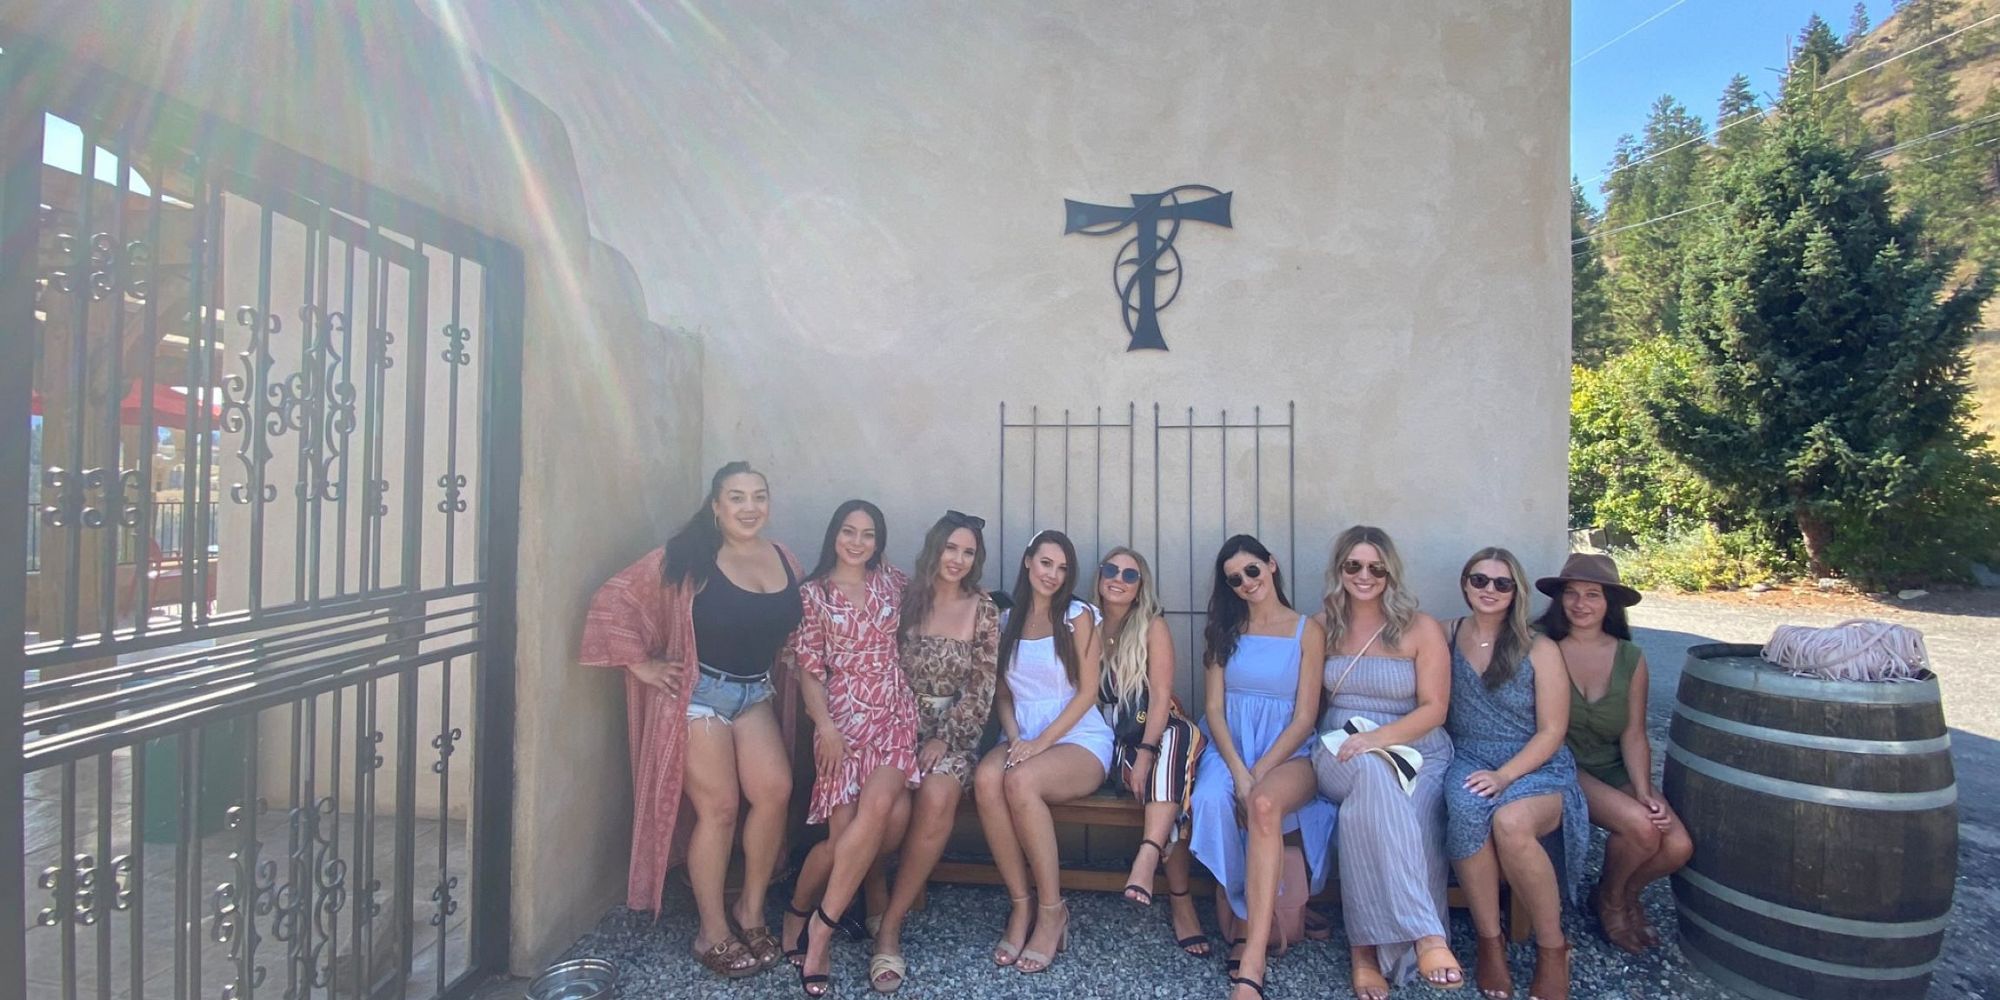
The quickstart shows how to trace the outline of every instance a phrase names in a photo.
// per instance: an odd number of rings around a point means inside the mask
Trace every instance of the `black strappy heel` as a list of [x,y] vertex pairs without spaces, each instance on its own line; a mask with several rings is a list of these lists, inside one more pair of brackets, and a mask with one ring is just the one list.
[[[817,998],[825,996],[830,990],[830,973],[808,974],[803,970],[803,954],[797,968],[802,992],[809,998]],[[831,928],[838,930],[839,926],[835,920],[827,916],[823,908],[816,906],[811,914]],[[805,942],[803,933],[800,946],[802,950]],[[807,926],[809,932],[810,917]]]
[[[1208,957],[1211,952],[1210,942],[1205,933],[1201,933],[1177,939],[1175,943],[1186,953],[1193,957],[1202,958]],[[1168,896],[1176,898],[1182,898],[1190,896],[1190,892],[1185,890],[1176,892],[1169,889]],[[1202,949],[1197,952],[1196,948]]]
[[1232,976],[1229,981],[1233,993],[1234,987],[1240,985],[1250,987],[1260,998],[1266,996],[1265,987],[1263,983],[1243,977]]
[[[1241,964],[1241,957],[1229,957],[1225,954],[1225,966],[1226,972],[1233,979]],[[1247,939],[1239,938],[1228,942],[1227,948],[1232,950],[1247,944]]]
[[[1135,883],[1127,883],[1124,889],[1125,898],[1136,905],[1149,908],[1153,902],[1153,895],[1149,888]],[[1142,839],[1141,846],[1154,848],[1156,852],[1155,868],[1166,860],[1166,847],[1161,843],[1148,839]],[[1131,895],[1137,892],[1137,896]]]
[[809,931],[812,909],[803,910],[797,909],[787,903],[785,908],[789,916],[805,918],[807,923],[802,926],[797,939],[796,945],[792,948],[785,950],[784,957],[795,966],[802,966],[803,956],[807,948],[807,935]]

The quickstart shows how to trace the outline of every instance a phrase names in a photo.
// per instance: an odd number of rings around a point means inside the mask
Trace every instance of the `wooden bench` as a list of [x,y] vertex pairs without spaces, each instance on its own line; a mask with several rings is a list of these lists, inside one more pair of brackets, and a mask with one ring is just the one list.
[[[1143,807],[1130,796],[1107,788],[1080,799],[1050,807],[1055,823],[1139,830],[1144,826]],[[1065,891],[1122,892],[1127,883],[1127,872],[1064,867],[1060,882]],[[940,861],[933,872],[932,881],[958,884],[999,885],[1003,883],[992,863]],[[1509,935],[1514,942],[1527,941],[1531,934],[1530,920],[1518,895],[1511,892],[1502,881],[1503,905],[1507,907]],[[1314,896],[1312,902],[1338,904],[1340,899],[1337,872],[1331,874],[1324,890]],[[959,824],[977,823],[977,806],[974,796],[967,793],[961,800],[958,817]],[[1192,892],[1211,893],[1215,883],[1197,867],[1190,884]],[[1466,905],[1462,890],[1455,884],[1448,889],[1448,905],[1462,910]],[[1164,874],[1155,875],[1157,891]]]

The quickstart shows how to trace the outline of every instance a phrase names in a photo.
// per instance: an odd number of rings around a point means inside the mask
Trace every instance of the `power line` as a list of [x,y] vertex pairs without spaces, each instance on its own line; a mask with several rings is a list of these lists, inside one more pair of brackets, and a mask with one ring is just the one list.
[[1572,68],[1598,54],[1687,2],[1687,0],[1676,0],[1673,3],[1636,24],[1572,62]]
[[[1636,160],[1615,167],[1591,179],[1588,183],[1594,184],[1618,172],[1638,166],[1695,143],[1711,141],[1727,130],[1749,122],[1760,121],[1775,112],[1776,108],[1765,108],[1754,114],[1747,114],[1715,129],[1707,134],[1689,139]],[[1991,22],[2000,20],[2000,14],[1994,14],[1846,75],[1819,85],[1813,89],[1815,93],[1873,71],[1929,47],[1943,42]]]
[[1707,203],[1687,208],[1638,222],[1632,223],[1609,230],[1592,233],[1572,241],[1572,246],[1582,244],[1627,231],[1671,219],[1718,205],[1723,203],[1722,199],[1717,199]]

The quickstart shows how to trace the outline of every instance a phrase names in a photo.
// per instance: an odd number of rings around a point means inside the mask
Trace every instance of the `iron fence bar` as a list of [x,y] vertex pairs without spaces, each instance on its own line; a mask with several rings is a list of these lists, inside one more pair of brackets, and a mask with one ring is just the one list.
[[433,743],[439,757],[432,767],[438,776],[439,804],[438,844],[436,854],[439,882],[433,891],[434,913],[430,920],[436,927],[436,993],[444,992],[446,984],[448,924],[456,905],[449,892],[453,879],[448,866],[451,825],[448,820],[450,813],[450,759],[457,734],[452,725],[451,706],[453,660],[445,660],[442,670],[439,732]]
[[439,502],[441,511],[445,516],[444,579],[446,586],[455,583],[456,513],[465,506],[459,496],[458,462],[459,407],[460,401],[460,374],[466,358],[464,344],[468,337],[461,324],[462,257],[452,254],[450,321],[446,338],[450,343],[443,356],[448,365],[448,388],[446,449],[445,498]]
[[74,761],[66,761],[61,765],[60,792],[60,849],[53,872],[54,907],[47,914],[45,920],[53,920],[59,927],[63,1000],[77,1000],[77,950],[75,913],[76,821],[75,815],[76,765]]
[[[339,487],[335,519],[335,595],[346,595],[348,529],[348,512],[351,489],[349,454],[354,423],[350,412],[339,428],[341,443],[338,464]],[[354,297],[355,247],[352,241],[343,241],[344,251],[343,304],[342,311],[345,318],[341,328],[342,345],[340,353],[340,383],[351,395],[353,338],[355,325]],[[367,331],[370,327],[363,322],[362,328]]]
[[[150,553],[159,532],[155,522],[156,500],[152,484],[153,462],[158,433],[154,399],[157,383],[157,346],[159,342],[158,303],[162,290],[160,275],[160,242],[162,203],[167,180],[156,171],[149,198],[145,244],[148,249],[144,296],[142,300],[143,317],[142,336],[147,348],[140,392],[142,410],[138,454],[138,481],[140,485],[139,536],[134,550],[148,559],[135,570],[135,630],[142,634],[151,624],[151,595]],[[199,389],[191,383],[186,412],[191,415],[199,397]],[[141,993],[135,988],[132,995],[137,1000]],[[188,573],[183,559],[183,578]],[[144,852],[134,851],[135,858]]]
[[[408,983],[412,977],[415,946],[415,811],[417,723],[418,719],[417,668],[413,666],[401,671],[397,678],[397,743],[395,872],[395,888],[392,898],[392,918],[396,923],[396,940],[401,944],[396,996],[407,997]],[[416,645],[416,640],[405,640],[413,649]]]
[[381,339],[383,333],[378,298],[383,266],[375,252],[375,245],[379,240],[379,228],[371,223],[369,244],[365,249],[367,281],[363,376],[362,456],[361,535],[357,556],[357,590],[372,590],[374,563],[370,555],[379,554],[379,520],[376,513],[378,503],[375,454],[378,446],[378,384],[376,376],[383,347]]
[[242,796],[232,811],[241,828],[234,878],[240,921],[234,932],[240,937],[230,942],[238,958],[236,988],[230,1000],[254,1000],[263,973],[256,963],[256,953],[260,940],[256,919],[260,904],[260,865],[259,819],[263,811],[258,792],[259,740],[258,713],[252,712],[245,716],[247,733]]
[[[109,320],[104,422],[101,479],[103,529],[99,545],[98,634],[110,634],[116,627],[117,610],[118,544],[125,521],[124,485],[121,424],[124,383],[121,357],[124,351],[125,232],[126,191],[130,184],[130,158],[125,129],[120,129],[119,138],[108,140],[116,147],[108,251],[103,262]],[[98,273],[92,273],[75,295],[95,298],[99,291]],[[85,203],[91,202],[97,184],[90,175],[79,178]],[[79,436],[89,433],[89,427],[80,424],[74,432]]]
[[203,804],[201,784],[198,778],[197,762],[203,751],[203,728],[195,727],[182,733],[180,739],[180,784],[182,807],[177,844],[176,915],[175,931],[177,983],[176,998],[182,1000],[201,997],[201,961],[204,949],[190,944],[200,939],[200,898],[196,893],[202,885],[202,851],[196,834]]
[[79,116],[82,146],[80,173],[81,202],[77,227],[71,238],[74,249],[70,262],[69,293],[73,315],[69,340],[71,388],[69,404],[67,474],[57,486],[61,523],[49,523],[53,527],[67,527],[62,539],[65,553],[61,624],[64,641],[75,641],[79,631],[83,527],[81,512],[87,488],[88,471],[84,469],[85,413],[88,385],[88,314],[93,236],[94,184],[97,142],[87,116]]
[[213,195],[198,161],[189,162],[196,171],[195,211],[190,239],[189,348],[185,364],[187,385],[194,396],[186,453],[183,457],[183,498],[195,500],[183,507],[183,537],[198,557],[193,563],[183,562],[184,583],[181,598],[181,628],[192,628],[199,617],[206,618],[206,601],[198,600],[197,595],[206,596],[208,524],[197,522],[195,512],[208,506],[207,480],[213,457],[209,442],[211,408],[214,395],[213,377],[208,370],[213,312],[207,287],[209,247],[208,227],[215,218]]
[[96,981],[99,1000],[110,1000],[112,993],[112,904],[118,893],[112,850],[113,802],[113,754],[108,749],[97,756],[96,835],[94,864],[78,868],[91,870],[88,907],[78,906],[77,918],[81,918],[87,913],[94,924],[96,932]]
[[270,353],[280,320],[271,314],[271,270],[274,212],[267,206],[259,205],[259,247],[257,261],[257,303],[247,350],[255,355],[251,360],[254,371],[254,397],[249,410],[247,471],[250,483],[248,497],[250,522],[247,607],[254,612],[264,607],[263,577],[264,573],[268,460],[270,456],[268,435],[270,377],[274,363]]
[[[295,602],[308,601],[308,531],[310,524],[309,503],[312,496],[310,477],[314,468],[310,439],[317,425],[316,397],[320,394],[321,380],[314,371],[321,320],[317,308],[315,283],[319,245],[317,221],[303,223],[306,227],[303,249],[298,368],[298,410],[281,411],[281,418],[288,421],[296,433],[294,446],[295,462],[293,493],[293,593]],[[290,414],[301,411],[300,419],[292,420]]]
[[428,302],[429,294],[428,262],[418,241],[416,259],[422,266],[407,272],[408,299],[406,320],[409,342],[405,357],[408,363],[405,375],[402,522],[399,587],[414,592],[423,590],[422,566],[424,525],[424,459],[426,452],[427,408],[424,404],[429,358]]
[[129,822],[130,866],[132,891],[130,897],[128,924],[130,959],[129,997],[133,1000],[143,1000],[145,936],[144,890],[146,872],[143,832],[147,817],[143,792],[147,781],[145,756],[143,752],[130,753],[131,778],[130,789],[131,818]]
[[327,480],[329,437],[329,407],[336,405],[339,388],[328,361],[334,349],[330,342],[336,328],[345,325],[344,317],[337,323],[331,309],[330,297],[331,213],[324,203],[319,203],[315,217],[317,273],[312,276],[317,295],[314,299],[312,376],[319,381],[307,432],[313,443],[310,453],[311,467],[303,471],[310,504],[308,587],[306,599],[313,603],[321,600],[324,539],[324,508],[331,489]]
[[1006,447],[1009,425],[1006,418],[1006,404],[1003,400],[999,405],[998,453],[999,457],[997,506],[995,513],[995,520],[998,527],[996,544],[999,557],[993,561],[999,566],[998,590],[1006,590],[1007,549],[1005,544],[1006,534]]
[[[439,662],[446,658],[467,655],[479,648],[477,638],[418,655],[414,660],[400,661],[382,667],[379,652],[372,659],[361,651],[315,667],[321,676],[293,687],[250,681],[225,689],[193,696],[173,704],[129,714],[118,720],[85,727],[28,745],[25,756],[30,763],[37,763],[82,757],[101,749],[137,743],[188,724],[218,720],[247,711],[260,710],[299,697],[322,694],[331,689],[364,681],[373,682],[386,674]],[[427,634],[426,640],[437,640],[480,629],[477,621]]]
[[[330,775],[330,788],[329,829],[326,840],[331,852],[337,856],[340,840],[341,807],[343,786],[341,780],[344,748],[343,707],[347,687],[339,687],[330,692],[332,701],[329,731],[331,739],[328,758]],[[323,931],[326,935],[329,954],[327,968],[331,970],[338,967],[340,954],[338,911],[327,912],[328,919]],[[334,1000],[338,991],[336,978],[329,973],[326,986],[328,1000]],[[345,871],[351,871],[350,865],[342,874],[341,883],[349,901],[353,898],[348,886]]]
[[353,859],[354,891],[351,898],[350,961],[353,969],[354,995],[358,1000],[367,995],[372,985],[368,974],[366,930],[373,926],[368,912],[374,899],[369,885],[371,850],[369,840],[372,824],[372,792],[369,787],[370,765],[375,741],[369,730],[372,683],[355,687],[355,708],[354,783],[355,795],[352,855]]
[[[30,468],[30,403],[40,335],[36,321],[36,284],[39,276],[40,196],[45,121],[30,80],[29,54],[39,56],[37,43],[10,38],[0,53],[0,133],[15,139],[0,147],[0,258],[0,409],[0,470]],[[19,739],[0,742],[0,856],[24,855],[23,774]],[[26,996],[26,913],[21,905],[0,906],[0,995]],[[26,489],[0,490],[0,567],[25,566],[29,523],[38,505]],[[0,720],[20,718],[25,657],[21,644],[0,641]],[[27,574],[0,571],[0,636],[24,635],[26,627]],[[28,884],[20,866],[0,864],[0,900],[24,900]]]

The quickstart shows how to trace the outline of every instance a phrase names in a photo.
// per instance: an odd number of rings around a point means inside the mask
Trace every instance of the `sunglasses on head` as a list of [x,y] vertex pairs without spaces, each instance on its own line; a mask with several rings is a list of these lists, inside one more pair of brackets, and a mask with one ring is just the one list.
[[1262,576],[1263,570],[1260,564],[1253,563],[1244,567],[1241,573],[1226,574],[1225,581],[1231,589],[1240,588],[1246,579],[1255,580]]
[[982,530],[986,523],[983,518],[954,510],[947,510],[941,519],[953,525],[970,528],[976,531]]
[[1370,576],[1378,580],[1385,579],[1388,575],[1388,570],[1381,562],[1362,563],[1360,560],[1350,559],[1342,563],[1340,568],[1343,574],[1350,576],[1357,576],[1365,572]]
[[1099,566],[1101,578],[1107,581],[1119,579],[1128,584],[1136,585],[1141,581],[1141,575],[1138,569],[1130,567],[1120,567],[1108,561]]
[[1482,573],[1470,573],[1465,578],[1465,582],[1475,590],[1487,589],[1490,585],[1492,589],[1501,594],[1508,594],[1514,592],[1517,583],[1513,578],[1505,576],[1490,577]]

